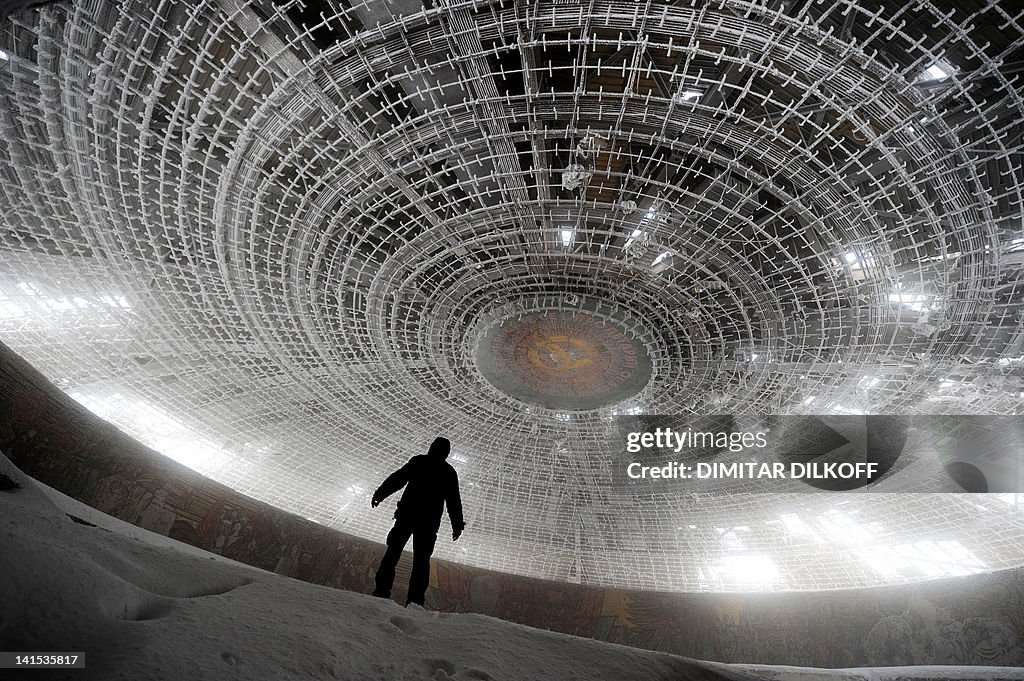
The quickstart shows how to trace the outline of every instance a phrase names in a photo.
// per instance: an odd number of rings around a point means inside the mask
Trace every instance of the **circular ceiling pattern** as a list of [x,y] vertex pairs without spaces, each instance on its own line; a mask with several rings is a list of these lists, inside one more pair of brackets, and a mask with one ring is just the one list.
[[645,348],[618,325],[585,313],[561,311],[529,314],[505,321],[493,327],[481,338],[476,357],[477,365],[483,375],[497,388],[510,396],[554,410],[589,410],[613,405],[640,392],[651,376],[651,364]]
[[1024,533],[1018,507],[995,495],[980,503],[964,495],[666,495],[632,498],[609,485],[616,414],[963,413],[1014,414],[1024,407],[1023,10],[1006,1],[677,2],[417,0],[96,2],[50,2],[2,20],[0,37],[0,338],[75,397],[154,447],[245,493],[362,537],[384,538],[391,514],[370,510],[368,496],[384,477],[442,432],[454,441],[469,523],[465,541],[437,548],[440,557],[536,577],[666,590],[814,589],[903,582],[1024,562]]

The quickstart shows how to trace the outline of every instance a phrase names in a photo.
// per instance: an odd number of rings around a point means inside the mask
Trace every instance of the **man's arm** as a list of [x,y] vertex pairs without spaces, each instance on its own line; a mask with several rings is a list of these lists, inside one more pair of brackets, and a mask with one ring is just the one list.
[[445,496],[445,501],[453,531],[453,541],[458,539],[462,532],[465,526],[457,473],[453,470],[450,484]]
[[371,502],[372,507],[378,506],[384,499],[398,491],[408,483],[410,478],[411,461],[390,475],[380,486],[374,493]]

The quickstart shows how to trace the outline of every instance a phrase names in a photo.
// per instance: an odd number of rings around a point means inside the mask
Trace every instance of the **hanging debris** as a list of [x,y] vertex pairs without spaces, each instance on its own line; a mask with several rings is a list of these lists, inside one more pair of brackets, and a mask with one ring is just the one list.
[[949,322],[941,318],[937,319],[933,316],[937,313],[929,309],[925,309],[921,314],[916,322],[911,325],[912,332],[918,335],[929,337],[946,330],[950,328]]
[[593,173],[580,163],[571,163],[563,170],[562,177],[562,188],[568,191],[574,191],[586,185],[589,181]]
[[577,144],[575,152],[578,158],[588,160],[592,160],[597,153],[607,145],[607,139],[596,134],[587,134]]

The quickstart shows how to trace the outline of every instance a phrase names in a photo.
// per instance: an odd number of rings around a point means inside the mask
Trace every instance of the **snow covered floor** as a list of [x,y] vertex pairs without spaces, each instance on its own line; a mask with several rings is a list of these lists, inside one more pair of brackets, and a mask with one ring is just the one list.
[[[538,630],[479,615],[438,614],[363,595],[313,585],[251,568],[135,528],[81,505],[26,478],[0,454],[0,472],[15,480],[21,488],[0,493],[0,651],[85,651],[87,670],[0,672],[0,678],[92,680],[172,681],[411,680],[576,681],[759,679],[847,681],[913,679],[1023,679],[1024,671],[1004,668],[897,668],[835,671],[701,662]],[[97,526],[73,522],[70,513]]]

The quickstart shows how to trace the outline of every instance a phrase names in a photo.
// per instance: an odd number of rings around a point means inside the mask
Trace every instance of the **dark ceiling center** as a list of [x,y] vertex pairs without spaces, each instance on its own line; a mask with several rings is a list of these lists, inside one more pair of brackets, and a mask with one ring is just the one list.
[[635,395],[645,387],[651,376],[651,359],[643,345],[615,322],[600,319],[588,313],[573,311],[548,311],[523,315],[492,327],[482,338],[476,352],[477,365],[483,375],[497,388],[510,396],[551,409],[580,410],[609,406]]

